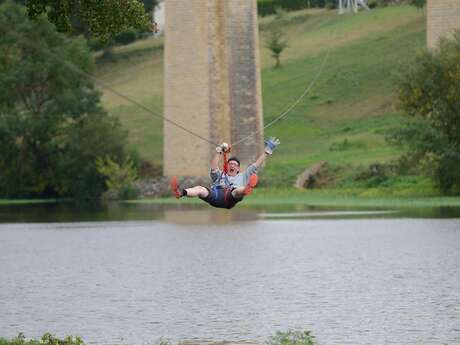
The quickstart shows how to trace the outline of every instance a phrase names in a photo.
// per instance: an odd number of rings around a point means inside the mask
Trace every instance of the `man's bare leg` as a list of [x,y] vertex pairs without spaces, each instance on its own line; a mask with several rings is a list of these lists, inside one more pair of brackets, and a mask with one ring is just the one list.
[[257,184],[258,180],[258,178],[256,174],[252,174],[249,179],[247,185],[244,187],[239,187],[235,188],[232,192],[233,197],[239,199],[240,199],[247,195],[251,193],[253,189]]
[[245,187],[237,187],[239,188],[235,188],[232,192],[233,197],[237,199],[240,199],[244,197],[245,195],[244,190],[245,192]]
[[209,194],[209,192],[207,188],[200,186],[193,186],[195,187],[187,188],[185,190],[186,192],[188,197],[197,197],[206,198]]

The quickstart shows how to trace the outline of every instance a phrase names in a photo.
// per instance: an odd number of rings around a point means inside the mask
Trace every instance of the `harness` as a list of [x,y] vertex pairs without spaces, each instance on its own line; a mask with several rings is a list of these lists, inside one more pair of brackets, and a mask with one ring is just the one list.
[[[223,196],[224,198],[224,202],[228,205],[229,199],[231,195],[232,189],[231,184],[229,180],[227,175],[228,171],[228,160],[227,156],[230,151],[231,151],[231,147],[230,146],[227,150],[223,151],[223,170],[220,175],[218,179],[211,187],[212,192],[217,196],[219,195],[221,189],[224,194]],[[224,180],[224,184],[221,183],[222,180]]]

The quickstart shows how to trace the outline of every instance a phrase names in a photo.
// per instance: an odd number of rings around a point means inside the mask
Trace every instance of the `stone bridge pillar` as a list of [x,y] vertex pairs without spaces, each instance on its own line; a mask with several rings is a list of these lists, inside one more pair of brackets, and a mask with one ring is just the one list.
[[451,36],[454,31],[460,29],[460,0],[427,0],[427,45],[430,50],[436,48],[440,38]]
[[[165,0],[165,98],[164,111],[165,117],[216,143],[225,141],[232,143],[256,131],[260,131],[263,125],[259,57],[259,50],[256,0],[233,0],[229,1],[203,0]],[[207,176],[209,172],[209,165],[216,147],[188,133],[165,121],[164,126],[164,175],[169,176],[173,175],[186,176]],[[244,165],[251,163],[262,150],[262,131],[234,148],[233,154],[238,156]]]

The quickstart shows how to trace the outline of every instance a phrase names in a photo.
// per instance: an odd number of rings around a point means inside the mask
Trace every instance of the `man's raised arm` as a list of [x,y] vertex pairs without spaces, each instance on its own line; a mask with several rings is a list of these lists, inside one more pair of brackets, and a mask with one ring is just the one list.
[[228,150],[229,146],[227,143],[222,143],[222,144],[216,147],[216,153],[212,160],[211,161],[211,170],[214,171],[218,170],[219,168],[219,166],[218,166],[221,156],[224,151],[224,150]]
[[269,138],[269,139],[265,141],[265,146],[264,151],[253,164],[258,168],[260,168],[263,164],[268,156],[271,155],[276,148],[280,143],[279,139],[272,137]]
[[221,153],[216,153],[211,161],[211,171],[215,171],[219,169],[218,165],[221,157]]

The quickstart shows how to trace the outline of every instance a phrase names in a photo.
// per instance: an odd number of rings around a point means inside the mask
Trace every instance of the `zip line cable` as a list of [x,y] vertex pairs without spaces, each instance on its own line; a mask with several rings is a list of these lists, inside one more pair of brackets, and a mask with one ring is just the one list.
[[233,147],[245,141],[249,138],[261,132],[265,129],[273,125],[289,114],[301,101],[309,92],[319,78],[325,66],[330,54],[330,49],[324,58],[320,68],[313,79],[301,95],[284,111],[277,116],[271,121],[266,125],[257,131],[252,132],[251,134],[230,145]]
[[[36,44],[29,39],[27,39],[20,35],[16,31],[10,30],[6,31],[36,49],[43,52],[54,59],[59,61],[75,72],[87,77],[103,88],[111,92],[121,98],[133,104],[156,117],[160,118],[174,126],[212,145],[217,146],[219,145],[199,134],[168,118],[146,106],[132,98],[116,90],[105,82],[78,67],[72,62],[63,60],[50,51]],[[330,48],[322,61],[320,68],[313,79],[302,93],[286,110],[282,112],[266,125],[260,129],[237,141],[231,144],[232,147],[238,145],[267,128],[273,125],[289,114],[304,98],[310,91],[321,75],[323,71],[330,54]]]
[[[38,50],[43,52],[54,59],[59,61],[72,70],[77,73],[87,77],[94,81],[97,84],[123,99],[137,106],[147,112],[181,129],[186,132],[211,144],[216,146],[219,145],[215,143],[197,133],[166,117],[147,107],[141,103],[126,95],[112,88],[111,86],[83,70],[71,62],[63,60],[55,55],[50,51],[41,47],[33,42],[27,40],[27,44],[32,47]],[[10,29],[9,32],[24,42],[25,42],[25,38],[14,32]]]
[[[261,132],[265,129],[273,125],[289,114],[302,100],[310,91],[322,73],[327,61],[329,58],[331,50],[330,46],[325,56],[318,71],[315,76],[299,97],[289,106],[288,106],[286,110],[282,112],[278,115],[271,121],[260,129],[251,133],[247,136],[230,145],[233,146],[232,147],[241,143],[245,141],[249,138]],[[287,82],[300,78],[298,76],[291,79],[287,80]],[[319,27],[325,23],[321,23],[315,27]],[[330,22],[331,18],[326,21],[326,24]],[[296,30],[296,33],[300,31],[300,28]]]

